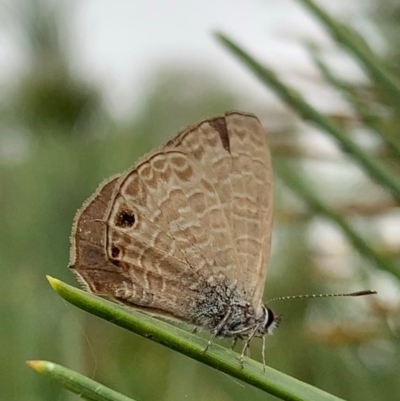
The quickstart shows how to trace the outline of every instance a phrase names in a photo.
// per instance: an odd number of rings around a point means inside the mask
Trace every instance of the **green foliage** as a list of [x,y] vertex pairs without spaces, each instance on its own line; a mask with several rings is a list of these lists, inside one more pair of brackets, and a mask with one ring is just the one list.
[[112,390],[89,378],[62,366],[48,361],[28,361],[27,364],[33,369],[60,384],[65,388],[78,395],[82,398],[91,401],[134,401],[134,400]]
[[[157,69],[149,81],[141,107],[127,124],[112,121],[104,107],[100,89],[87,82],[70,68],[57,8],[49,12],[43,2],[35,1],[23,11],[22,26],[30,62],[1,109],[0,155],[12,155],[0,159],[0,263],[3,275],[0,286],[0,343],[0,369],[2,396],[6,400],[80,399],[26,370],[24,360],[38,358],[57,361],[75,371],[44,362],[31,366],[57,380],[73,379],[63,384],[79,393],[86,386],[93,388],[95,396],[97,384],[76,371],[140,400],[265,400],[263,389],[284,399],[345,399],[369,401],[378,399],[395,400],[399,392],[400,347],[395,338],[398,333],[398,313],[396,308],[373,299],[360,300],[306,301],[277,304],[277,311],[284,314],[283,325],[267,343],[268,374],[263,378],[258,363],[249,361],[249,370],[220,369],[244,381],[247,373],[268,386],[243,386],[227,376],[176,352],[117,328],[93,316],[79,313],[61,300],[49,289],[44,276],[50,274],[77,285],[67,268],[71,223],[77,209],[103,179],[130,166],[142,154],[182,127],[206,116],[237,108],[248,110],[249,100],[228,91],[212,73],[172,67]],[[258,108],[270,116],[265,125],[269,133],[276,172],[274,246],[266,293],[267,298],[288,294],[344,291],[372,287],[383,280],[395,287],[399,276],[399,251],[386,248],[379,217],[392,213],[400,198],[399,117],[399,90],[396,75],[354,30],[328,15],[311,1],[300,0],[331,33],[334,40],[360,64],[370,80],[359,85],[338,76],[324,57],[324,49],[309,49],[316,64],[330,86],[339,92],[348,103],[349,111],[340,115],[329,115],[318,110],[273,71],[253,57],[225,34],[217,38],[248,69],[257,75],[262,85],[278,94],[295,112],[308,121],[304,126],[287,113],[270,120],[277,114],[261,104]],[[331,137],[343,151],[338,160],[326,161],[323,153],[300,146],[311,124],[322,134]],[[223,363],[234,366],[236,354],[215,345],[215,353],[203,356],[198,351],[208,337],[207,333],[195,337],[176,328],[184,343],[189,338],[199,361],[210,362],[219,354]],[[339,228],[342,252],[338,252],[334,240],[330,254],[313,241],[317,225]],[[361,129],[375,139],[376,146],[367,149],[357,138],[356,131]],[[323,173],[323,163],[334,163],[339,172],[336,176]],[[260,345],[255,341],[252,357],[259,361]],[[335,395],[329,396],[295,379],[303,381]],[[161,336],[172,330],[160,321]],[[328,234],[323,246],[332,244]]]
[[[192,334],[139,312],[132,314],[123,307],[76,289],[56,279],[48,277],[50,283],[56,292],[69,302],[88,312],[151,340],[157,342],[217,369],[263,390],[284,400],[291,401],[335,401],[340,399],[268,367],[263,371],[262,365],[250,359],[245,360],[246,367],[242,369],[235,354],[225,348],[215,344],[204,354],[204,350],[207,344],[207,340],[203,340]],[[63,383],[68,379],[68,384],[76,382],[69,378],[76,373],[57,368],[59,373],[53,378]],[[93,382],[87,382],[78,375],[75,381],[80,383],[80,388],[84,389],[93,387]],[[35,369],[46,373],[54,368],[51,365],[51,369]],[[32,362],[33,367],[38,364],[42,366],[42,362]],[[119,394],[112,400],[119,401]]]
[[[371,80],[368,90],[370,98],[357,97],[357,92],[360,88],[335,76],[330,69],[317,54],[313,46],[309,46],[315,63],[329,84],[342,93],[352,107],[355,115],[364,125],[364,129],[372,132],[392,156],[390,164],[367,151],[351,138],[351,125],[345,126],[335,123],[332,118],[321,113],[307,102],[299,92],[285,84],[272,70],[262,64],[225,34],[217,33],[216,38],[268,87],[274,91],[280,98],[305,120],[315,125],[336,141],[348,158],[359,164],[360,168],[376,182],[391,193],[396,203],[400,203],[400,182],[396,173],[400,167],[400,141],[398,135],[393,135],[393,130],[397,131],[399,126],[398,111],[400,103],[400,86],[398,78],[370,48],[360,35],[350,27],[333,18],[311,0],[300,0],[327,29],[338,44],[351,54],[354,60],[359,63]],[[315,191],[309,189],[295,172],[296,171],[278,160],[275,164],[275,171],[288,187],[305,202],[313,214],[320,215],[339,227],[343,234],[360,254],[365,255],[367,262],[374,263],[377,270],[385,270],[399,279],[400,269],[398,255],[394,258],[389,258],[378,251],[355,230],[345,217],[335,211],[329,204],[321,201]],[[379,101],[386,110],[383,118],[373,111]],[[378,392],[374,391],[367,395],[355,394],[361,399],[377,397]],[[397,346],[395,353],[399,355],[400,350]],[[374,98],[375,104],[368,99]]]

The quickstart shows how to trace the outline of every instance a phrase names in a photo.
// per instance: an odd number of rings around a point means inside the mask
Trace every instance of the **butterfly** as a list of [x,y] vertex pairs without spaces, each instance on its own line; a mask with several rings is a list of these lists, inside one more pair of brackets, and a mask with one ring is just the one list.
[[[241,367],[250,342],[255,336],[263,339],[263,363],[265,367],[265,337],[280,323],[280,317],[263,303],[263,295],[271,246],[273,203],[273,174],[266,132],[259,120],[254,114],[231,110],[224,115],[206,119],[184,129],[160,147],[147,153],[130,169],[105,181],[77,213],[72,231],[70,267],[87,290],[153,315],[180,320],[212,333],[205,352],[216,336],[244,340],[240,358]],[[357,293],[312,295],[305,296],[350,296],[365,295],[376,292],[362,291]],[[278,299],[299,298],[303,295]]]

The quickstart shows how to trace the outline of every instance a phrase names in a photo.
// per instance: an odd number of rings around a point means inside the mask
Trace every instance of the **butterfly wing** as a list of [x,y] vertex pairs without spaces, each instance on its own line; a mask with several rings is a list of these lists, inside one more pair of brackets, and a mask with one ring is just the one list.
[[243,292],[247,292],[248,298],[260,314],[268,261],[270,252],[273,204],[273,179],[271,162],[266,133],[257,117],[253,114],[234,111],[221,116],[206,120],[197,125],[186,129],[169,142],[178,149],[182,149],[199,167],[206,179],[214,186],[227,221],[236,252],[235,256],[237,263],[234,270],[228,270],[224,273],[239,285],[243,283]]
[[196,296],[196,284],[204,277],[222,275],[233,283],[242,284],[248,298],[256,308],[260,308],[270,246],[270,232],[272,213],[272,181],[269,155],[264,131],[256,116],[232,111],[221,117],[216,117],[187,128],[160,148],[146,155],[129,171],[103,185],[77,215],[72,237],[71,265],[91,291],[111,297],[132,306],[186,320],[191,302]]
[[111,295],[113,291],[112,287],[115,283],[119,283],[125,278],[120,273],[119,269],[106,258],[105,251],[105,226],[103,222],[113,194],[118,177],[114,177],[101,185],[94,195],[87,201],[76,215],[71,237],[70,266],[73,272],[77,274],[79,281],[91,292]]
[[[192,305],[194,314],[198,297],[197,286],[202,284],[206,278],[235,268],[236,264],[234,247],[227,222],[214,187],[205,179],[203,173],[186,154],[168,147],[147,156],[118,182],[117,192],[107,219],[107,238],[106,251],[109,259],[123,269],[132,273],[130,285],[135,286],[139,284],[149,293],[153,294],[153,304],[148,306],[152,309],[162,310],[181,320],[190,320]],[[174,296],[175,302],[166,303],[166,294]],[[130,293],[122,294],[125,300]],[[131,304],[138,303],[136,298]]]
[[270,154],[265,130],[257,117],[252,114],[238,113],[233,112],[226,116],[227,129],[230,134],[232,152],[232,188],[233,198],[232,229],[235,234],[235,243],[239,254],[241,275],[247,281],[246,285],[251,295],[251,299],[257,315],[261,314],[262,300],[271,246],[271,240],[273,209],[273,175]]
[[[176,293],[167,293],[163,295],[162,306],[159,298],[155,297],[153,292],[144,283],[140,275],[136,276],[133,270],[112,261],[106,253],[107,243],[107,229],[106,220],[118,187],[119,177],[114,177],[101,185],[95,193],[83,206],[78,212],[75,219],[71,237],[70,269],[77,275],[79,281],[88,291],[96,294],[103,295],[139,309],[146,309],[151,308],[155,313],[164,315],[168,317],[180,317],[180,313],[183,311],[182,306],[176,298]],[[182,266],[179,261],[174,260],[174,267],[179,270]],[[150,272],[148,279],[152,279]],[[167,268],[164,263],[163,268]],[[167,313],[168,309],[172,312]]]

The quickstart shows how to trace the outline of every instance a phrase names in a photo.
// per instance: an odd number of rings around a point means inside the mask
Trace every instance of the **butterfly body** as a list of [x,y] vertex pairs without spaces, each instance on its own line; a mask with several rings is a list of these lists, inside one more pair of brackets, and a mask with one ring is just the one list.
[[211,332],[216,331],[216,336],[227,337],[234,337],[242,338],[249,334],[255,327],[259,325],[260,332],[266,333],[265,328],[269,326],[272,322],[269,318],[271,312],[264,307],[261,310],[261,314],[257,314],[254,308],[250,302],[246,300],[245,291],[239,289],[236,283],[230,283],[226,278],[222,276],[209,278],[196,287],[198,294],[192,301],[191,305],[188,305],[192,311],[189,320],[194,325],[210,331]]

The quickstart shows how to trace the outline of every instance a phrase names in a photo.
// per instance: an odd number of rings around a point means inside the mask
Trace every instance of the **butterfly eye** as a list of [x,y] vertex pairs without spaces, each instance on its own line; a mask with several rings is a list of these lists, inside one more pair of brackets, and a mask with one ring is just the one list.
[[124,210],[119,212],[116,218],[115,224],[119,227],[124,228],[129,228],[133,226],[136,220],[135,215],[130,211]]

